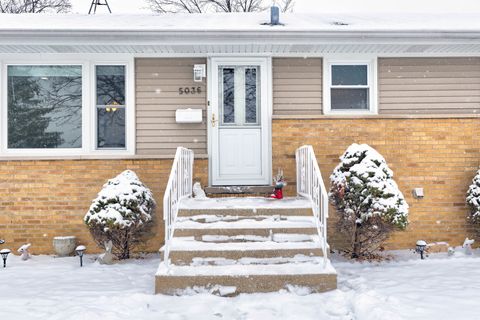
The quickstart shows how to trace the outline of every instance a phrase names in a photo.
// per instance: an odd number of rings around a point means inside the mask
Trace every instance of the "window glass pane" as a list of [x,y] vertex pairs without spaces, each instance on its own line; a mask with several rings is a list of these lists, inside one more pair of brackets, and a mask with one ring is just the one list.
[[223,68],[222,71],[223,86],[220,93],[222,96],[222,100],[223,104],[222,109],[223,113],[222,117],[223,123],[235,123],[235,99],[234,101],[235,89],[234,81],[235,79],[235,73],[234,68]]
[[97,88],[97,105],[125,105],[125,66],[112,66],[96,66]]
[[369,110],[369,89],[365,88],[361,89],[341,89],[335,88],[331,90],[331,110],[346,110],[350,109],[357,110]]
[[100,66],[96,66],[97,109],[97,148],[125,148],[125,70],[125,66],[105,65]]
[[245,71],[245,122],[248,123],[253,123],[253,124],[257,123],[257,99],[258,95],[257,90],[257,68],[246,68]]
[[82,66],[49,66],[8,66],[8,148],[82,148]]
[[125,148],[125,108],[112,108],[109,107],[105,108],[97,108],[97,117],[98,127],[97,131],[98,143],[98,148]]
[[367,65],[332,65],[332,85],[368,85],[367,76],[368,71],[367,70]]

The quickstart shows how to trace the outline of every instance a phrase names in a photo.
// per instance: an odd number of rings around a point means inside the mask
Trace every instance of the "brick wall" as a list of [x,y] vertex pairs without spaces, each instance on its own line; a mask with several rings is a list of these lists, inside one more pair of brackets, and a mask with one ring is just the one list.
[[[33,253],[53,253],[52,242],[54,236],[74,235],[80,243],[87,245],[89,252],[99,251],[93,242],[87,229],[83,222],[83,218],[89,207],[91,202],[106,181],[126,169],[130,169],[136,172],[141,180],[152,190],[158,205],[153,233],[148,241],[138,249],[154,252],[159,249],[163,241],[164,233],[162,218],[162,202],[164,190],[171,168],[172,160],[69,160],[49,161],[0,161],[0,239],[6,239],[6,244],[1,246],[16,250],[23,243],[31,242]],[[195,160],[195,178],[205,183],[207,178],[207,160]]]
[[[327,187],[329,183],[328,177],[338,162],[338,158],[351,143],[368,143],[383,155],[394,172],[395,178],[411,207],[410,224],[406,232],[396,232],[389,241],[388,248],[411,248],[417,239],[423,238],[429,241],[447,241],[453,245],[460,245],[467,235],[472,236],[465,218],[468,212],[465,203],[465,193],[480,163],[480,147],[478,140],[480,133],[480,119],[319,119],[315,120],[273,120],[273,171],[282,166],[289,183],[287,193],[293,195],[295,191],[295,149],[302,144],[313,144]],[[126,169],[133,169],[145,184],[152,189],[158,203],[156,224],[150,239],[139,250],[156,251],[162,246],[163,236],[162,209],[161,204],[164,190],[171,167],[172,160],[47,160],[43,161],[0,161],[0,237],[8,242],[3,247],[14,249],[26,242],[31,242],[33,253],[53,253],[52,237],[63,235],[76,235],[80,242],[87,245],[89,252],[94,252],[95,246],[82,220],[92,201],[106,180]],[[342,239],[333,228],[335,213],[331,207],[331,217],[329,221],[329,241],[335,249],[342,246]],[[207,160],[195,160],[195,178],[206,184],[208,172]],[[411,190],[416,187],[424,187],[425,199],[417,200],[412,197]]]
[[[288,193],[293,195],[295,188],[295,165],[294,152],[297,147],[304,144],[313,145],[327,188],[329,184],[329,176],[334,168],[339,162],[338,158],[351,143],[366,143],[377,149],[386,159],[390,167],[394,172],[394,177],[405,196],[410,208],[410,224],[406,232],[396,232],[389,241],[388,248],[412,248],[416,240],[422,238],[428,241],[446,241],[453,245],[461,245],[467,235],[473,235],[465,219],[468,213],[465,203],[465,194],[473,176],[480,164],[480,118],[467,119],[329,119],[307,120],[273,120],[273,168],[282,167],[289,182]],[[329,241],[333,247],[341,247],[343,242],[333,227],[336,218],[334,210],[330,207],[331,217],[329,221]],[[416,187],[424,187],[425,199],[418,200],[413,198],[411,190]]]

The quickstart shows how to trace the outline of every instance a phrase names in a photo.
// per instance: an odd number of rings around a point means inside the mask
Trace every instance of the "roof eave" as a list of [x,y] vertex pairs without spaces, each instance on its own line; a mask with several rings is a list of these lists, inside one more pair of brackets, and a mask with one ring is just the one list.
[[71,30],[15,30],[0,30],[0,44],[67,44],[126,44],[130,45],[135,44],[141,45],[158,44],[213,44],[226,43],[237,44],[252,43],[285,44],[315,44],[338,43],[360,44],[364,43],[381,44],[453,44],[457,43],[480,44],[480,30],[407,30],[297,30],[206,30],[202,31],[176,30]]

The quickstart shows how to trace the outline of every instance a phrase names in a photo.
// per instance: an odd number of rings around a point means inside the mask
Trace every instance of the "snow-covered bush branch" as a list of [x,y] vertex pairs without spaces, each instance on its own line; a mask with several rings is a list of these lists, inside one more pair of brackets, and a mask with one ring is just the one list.
[[340,158],[341,162],[334,170],[330,178],[331,182],[330,199],[340,215],[337,225],[339,231],[347,235],[351,239],[350,243],[351,247],[347,249],[353,258],[364,257],[371,257],[394,228],[405,229],[408,223],[408,206],[401,192],[393,179],[393,173],[388,166],[385,160],[376,150],[365,144],[352,144]]
[[480,226],[480,170],[478,170],[467,192],[466,201],[470,209],[470,220],[475,226]]
[[91,206],[84,218],[84,220],[96,242],[101,246],[107,241],[111,240],[114,248],[113,253],[120,259],[124,259],[129,258],[130,252],[134,245],[138,243],[143,233],[147,230],[151,223],[156,204],[151,191],[142,183],[133,171],[126,170],[106,183],[93,201]]

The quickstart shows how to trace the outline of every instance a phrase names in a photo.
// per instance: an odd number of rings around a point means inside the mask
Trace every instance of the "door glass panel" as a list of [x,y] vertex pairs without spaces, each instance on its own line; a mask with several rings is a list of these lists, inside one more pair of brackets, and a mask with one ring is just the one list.
[[221,101],[222,123],[227,124],[235,124],[235,68],[222,68],[221,71],[221,79],[222,77],[220,95],[221,93]]
[[245,123],[252,124],[257,124],[258,103],[257,80],[257,68],[246,68],[245,71]]

